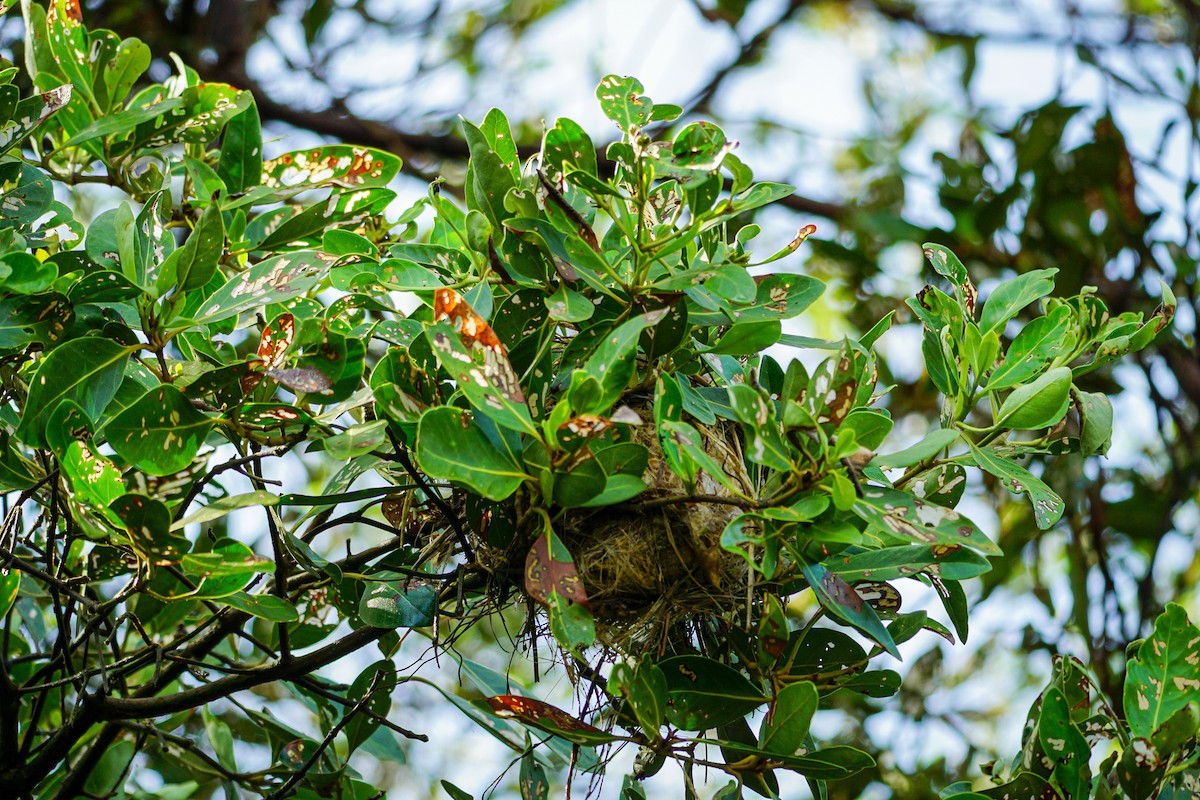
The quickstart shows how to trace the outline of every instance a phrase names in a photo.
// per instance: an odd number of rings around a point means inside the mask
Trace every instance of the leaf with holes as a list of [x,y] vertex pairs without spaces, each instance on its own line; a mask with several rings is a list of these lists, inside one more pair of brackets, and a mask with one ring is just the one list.
[[151,390],[109,422],[103,431],[109,442],[123,459],[152,475],[169,475],[185,469],[195,457],[214,420],[197,410],[177,387],[167,384]]
[[654,106],[649,98],[642,95],[644,87],[637,79],[609,74],[602,79],[596,91],[596,95],[604,114],[626,133],[638,130],[649,121]]
[[348,188],[385,187],[399,172],[403,162],[398,156],[373,148],[338,144],[287,153],[263,163],[263,185],[273,187],[311,187],[325,185],[334,185]]

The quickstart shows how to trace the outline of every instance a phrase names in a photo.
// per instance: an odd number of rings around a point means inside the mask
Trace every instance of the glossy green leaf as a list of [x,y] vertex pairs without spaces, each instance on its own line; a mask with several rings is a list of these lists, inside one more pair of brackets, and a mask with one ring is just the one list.
[[[350,717],[344,729],[347,739],[347,750],[352,753],[367,741],[381,725],[380,718],[386,719],[392,707],[392,691],[397,681],[397,669],[392,659],[383,659],[368,666],[355,678],[345,696],[356,704],[368,696],[363,709],[370,712],[375,716],[359,713]],[[350,714],[351,706],[343,709],[343,719]]]
[[933,458],[946,449],[950,447],[960,439],[960,434],[957,430],[944,428],[931,431],[917,443],[899,451],[879,455],[872,460],[871,465],[883,468],[905,467],[920,463]]
[[527,476],[520,465],[507,454],[499,451],[468,413],[452,407],[438,407],[427,410],[420,419],[416,448],[417,460],[422,469],[432,477],[459,482],[491,500],[501,500],[512,494]]
[[121,457],[148,473],[155,475],[169,475],[180,471],[191,464],[215,420],[198,410],[176,386],[165,384],[148,392],[139,400],[111,420],[104,430],[109,442]]
[[988,391],[998,391],[1016,386],[1041,374],[1065,351],[1069,351],[1075,341],[1072,329],[1073,316],[1070,307],[1061,304],[1044,316],[1038,317],[1024,326],[1008,348],[1002,363],[995,368],[987,380]]
[[299,621],[300,615],[296,607],[284,599],[272,594],[256,594],[252,595],[245,592],[237,592],[221,599],[223,603],[258,618],[275,623],[287,623]]
[[221,518],[238,509],[260,506],[268,507],[278,505],[281,497],[271,492],[263,490],[259,490],[217,499],[210,502],[187,517],[173,523],[172,529],[176,530],[191,524],[201,524]]
[[1032,383],[1021,386],[1011,392],[1005,399],[996,415],[996,424],[1016,430],[1034,430],[1047,427],[1061,420],[1067,410],[1072,379],[1071,369],[1067,367],[1058,367],[1044,374]]
[[648,660],[643,660],[635,667],[623,662],[614,666],[610,684],[610,690],[621,694],[629,705],[635,717],[646,735],[652,738],[656,737],[667,713],[668,685],[661,668]]
[[262,180],[263,166],[262,140],[260,116],[256,106],[252,103],[246,110],[231,119],[225,129],[217,171],[230,193],[238,193],[258,186]]
[[822,562],[830,571],[839,575],[849,582],[855,582],[863,580],[887,581],[924,572],[951,580],[962,580],[984,574],[991,569],[990,562],[983,556],[970,549],[961,547],[949,548],[938,545],[904,545],[867,551],[851,555],[833,556]]
[[375,420],[350,426],[340,433],[324,440],[324,450],[332,457],[340,461],[346,461],[385,446],[388,442],[386,420]]
[[[215,203],[210,203],[186,241],[163,262],[160,280],[164,277],[169,280],[173,279],[178,292],[185,292],[206,286],[215,273],[225,244],[225,231],[221,212]],[[166,287],[159,286],[159,295],[163,294]]]
[[1111,402],[1106,395],[1096,392],[1077,392],[1075,396],[1078,403],[1081,418],[1080,451],[1082,455],[1103,454],[1107,452],[1112,440],[1113,424],[1113,410]]
[[680,729],[698,731],[716,727],[743,717],[763,704],[768,699],[739,672],[730,667],[708,658],[696,655],[684,655],[664,659],[657,664],[665,677],[670,701],[667,711],[667,720]]
[[637,346],[642,331],[660,322],[666,313],[666,308],[628,319],[604,336],[599,346],[583,367],[586,371],[600,380],[603,398],[596,403],[599,408],[609,408],[623,393],[635,374]]
[[65,343],[46,356],[31,379],[25,413],[16,432],[17,436],[33,447],[46,447],[45,427],[50,413],[64,400],[71,400],[78,404],[91,419],[98,419],[115,394],[124,374],[125,364],[134,348],[126,347],[110,340],[93,337],[85,337]]
[[803,746],[819,701],[816,686],[808,680],[786,684],[777,694],[771,710],[763,722],[759,737],[759,745],[765,752],[793,755]]
[[1031,303],[1050,293],[1054,287],[1053,277],[1059,272],[1057,268],[1032,270],[1005,282],[996,287],[988,297],[983,309],[980,320],[980,327],[984,333],[991,331],[1003,332],[1005,324]]

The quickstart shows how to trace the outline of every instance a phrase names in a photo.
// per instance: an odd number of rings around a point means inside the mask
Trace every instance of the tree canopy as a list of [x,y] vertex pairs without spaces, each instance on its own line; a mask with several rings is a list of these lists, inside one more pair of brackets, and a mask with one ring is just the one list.
[[[613,754],[638,752],[627,776],[610,773],[605,792],[641,798],[644,780],[714,781],[721,797],[809,790],[817,797],[1172,796],[1196,789],[1195,573],[1197,372],[1194,214],[1200,19],[1189,4],[964,10],[935,3],[681,2],[666,26],[711,37],[717,53],[669,53],[688,94],[673,99],[600,65],[585,99],[540,91],[551,69],[581,60],[551,43],[597,10],[582,2],[406,6],[358,3],[54,3],[7,13],[0,35],[14,62],[0,73],[0,251],[0,489],[0,607],[5,613],[0,701],[0,783],[27,797],[375,796],[380,764],[403,763],[425,741],[428,697],[512,749],[514,792],[540,798],[563,783],[585,793]],[[850,41],[867,35],[856,129],[837,141],[797,128],[804,80],[792,98],[749,88],[779,65],[789,42]],[[1053,57],[1055,91],[1029,108],[1003,108],[984,75],[1004,46]],[[1016,756],[994,732],[1014,709],[948,701],[952,684],[994,679],[1001,658],[1032,704]],[[878,724],[889,719],[949,743],[904,757]],[[430,789],[465,797],[460,770],[429,775]],[[1000,603],[1015,609],[1024,631],[980,620]],[[627,37],[654,19],[630,13],[613,23]],[[817,710],[837,711],[836,730],[811,725]]]

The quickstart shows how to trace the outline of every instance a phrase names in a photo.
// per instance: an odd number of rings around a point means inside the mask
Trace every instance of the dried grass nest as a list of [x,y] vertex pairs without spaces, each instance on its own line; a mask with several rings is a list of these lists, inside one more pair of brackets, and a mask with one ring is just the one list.
[[[656,641],[674,625],[704,615],[733,613],[745,600],[747,566],[741,558],[722,549],[720,543],[725,527],[741,510],[734,504],[706,501],[673,502],[689,496],[729,497],[733,493],[710,475],[701,472],[691,492],[671,469],[664,455],[653,420],[653,411],[648,399],[634,407],[644,423],[630,427],[632,441],[645,446],[650,457],[642,477],[648,488],[630,501],[597,509],[567,509],[554,519],[555,531],[570,550],[588,598],[601,642],[623,648]],[[714,426],[695,425],[702,437],[704,449],[747,495],[752,493],[752,484],[744,464],[739,428],[720,419]],[[529,549],[537,535],[537,515],[530,515],[530,530],[521,530],[505,553],[489,553],[484,556],[514,566],[519,576]]]

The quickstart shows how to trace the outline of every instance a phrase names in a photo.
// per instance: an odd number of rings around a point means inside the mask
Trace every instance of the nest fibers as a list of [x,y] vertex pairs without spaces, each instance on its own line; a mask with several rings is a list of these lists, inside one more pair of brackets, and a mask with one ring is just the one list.
[[[648,489],[628,502],[598,509],[568,509],[556,523],[556,530],[571,552],[589,600],[601,639],[618,648],[652,643],[676,623],[697,615],[734,612],[745,597],[746,564],[740,557],[723,550],[720,543],[725,526],[741,511],[736,504],[686,499],[691,496],[730,497],[734,494],[712,476],[701,471],[691,491],[671,469],[663,452],[653,423],[632,427],[632,440],[648,449],[649,456],[643,479]],[[753,492],[743,459],[737,427],[721,421],[713,427],[698,426],[706,450],[745,495]]]

